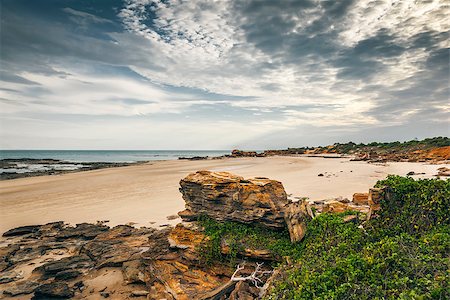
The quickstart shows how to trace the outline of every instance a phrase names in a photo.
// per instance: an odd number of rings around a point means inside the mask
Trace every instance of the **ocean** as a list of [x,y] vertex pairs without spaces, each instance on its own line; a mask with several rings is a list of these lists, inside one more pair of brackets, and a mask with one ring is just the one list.
[[174,160],[183,157],[208,156],[210,157],[219,156],[231,153],[231,150],[0,150],[0,159],[18,159],[22,158],[41,159],[53,159],[71,162],[133,162],[159,160]]

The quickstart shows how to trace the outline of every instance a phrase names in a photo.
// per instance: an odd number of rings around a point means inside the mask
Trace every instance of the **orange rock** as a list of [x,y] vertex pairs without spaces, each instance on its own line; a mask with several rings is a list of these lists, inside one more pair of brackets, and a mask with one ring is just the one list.
[[350,206],[344,203],[337,201],[328,201],[330,202],[326,202],[323,207],[323,212],[336,213],[344,212],[346,211],[353,210]]
[[284,206],[288,203],[287,196],[282,184],[278,181],[260,177],[248,179],[225,172],[198,171],[189,175],[180,181],[181,186],[180,190],[185,201],[186,210],[179,214],[183,220],[190,221],[201,215],[206,215],[218,221],[232,221],[250,224],[259,224],[269,228],[280,229],[285,227],[284,216],[282,210]]
[[449,160],[450,158],[450,146],[445,146],[447,147],[441,147],[430,150],[426,155],[427,158],[436,159]]
[[368,198],[369,194],[367,193],[357,193],[353,194],[353,203],[360,205],[368,205]]

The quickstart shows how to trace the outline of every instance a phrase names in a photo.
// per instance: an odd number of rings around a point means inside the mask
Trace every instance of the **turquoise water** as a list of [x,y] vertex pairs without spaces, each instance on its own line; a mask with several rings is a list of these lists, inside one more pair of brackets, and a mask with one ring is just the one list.
[[173,160],[179,157],[210,156],[208,157],[220,156],[226,154],[230,154],[231,150],[147,150],[0,150],[0,159],[5,159],[9,158],[16,159],[22,158],[41,159],[54,159],[72,162],[132,162],[158,160]]

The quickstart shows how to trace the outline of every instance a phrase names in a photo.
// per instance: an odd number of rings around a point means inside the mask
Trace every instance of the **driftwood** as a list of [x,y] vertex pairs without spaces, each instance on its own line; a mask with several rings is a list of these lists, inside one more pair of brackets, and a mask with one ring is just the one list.
[[262,288],[258,285],[264,282],[258,277],[265,274],[270,274],[274,271],[261,271],[260,269],[264,263],[257,263],[254,271],[249,275],[244,277],[240,276],[237,276],[238,272],[245,268],[245,264],[242,266],[238,265],[230,280],[223,285],[204,295],[200,300],[218,300],[230,293],[235,289],[235,285],[240,281],[250,281],[258,288]]
[[250,275],[243,277],[238,277],[236,276],[239,271],[244,269],[245,268],[244,264],[242,267],[238,265],[230,280],[233,281],[250,281],[258,288],[262,288],[258,285],[263,283],[263,282],[258,276],[266,274],[270,274],[274,271],[261,271],[260,269],[263,264],[264,263],[256,263],[256,266],[254,272],[253,271]]

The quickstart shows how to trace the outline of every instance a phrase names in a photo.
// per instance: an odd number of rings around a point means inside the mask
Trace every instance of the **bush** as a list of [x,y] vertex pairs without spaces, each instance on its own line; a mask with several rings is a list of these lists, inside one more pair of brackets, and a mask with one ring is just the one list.
[[450,230],[448,214],[449,200],[449,180],[417,180],[396,176],[390,176],[385,180],[378,182],[376,186],[390,186],[391,199],[381,203],[382,208],[379,219],[371,220],[365,231],[360,229],[354,224],[343,223],[339,215],[322,214],[311,222],[308,227],[308,232],[295,262],[284,274],[283,279],[276,283],[267,299],[449,299],[450,241]]
[[380,219],[371,223],[380,230],[386,230],[392,233],[399,233],[406,232],[412,234],[430,230],[436,226],[441,225],[450,226],[450,216],[449,212],[450,202],[450,180],[429,179],[415,180],[410,177],[404,177],[391,175],[386,179],[378,182],[375,187],[388,187],[386,198],[381,204]]

